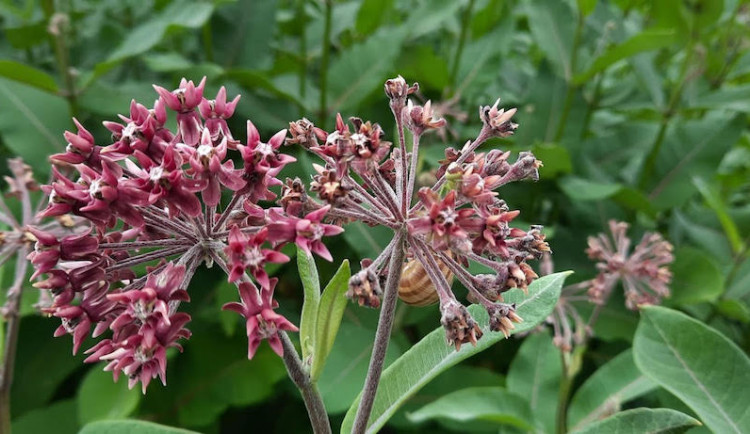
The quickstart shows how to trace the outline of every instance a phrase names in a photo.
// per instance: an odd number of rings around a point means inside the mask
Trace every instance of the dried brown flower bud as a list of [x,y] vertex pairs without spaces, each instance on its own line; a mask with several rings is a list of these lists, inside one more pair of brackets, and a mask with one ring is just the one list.
[[446,337],[448,345],[455,345],[457,352],[463,343],[469,343],[476,345],[477,340],[481,338],[483,334],[480,328],[476,322],[471,316],[465,307],[452,298],[440,306],[442,314],[441,323],[446,331]]
[[361,306],[365,306],[377,309],[380,305],[380,299],[382,295],[379,279],[375,272],[370,268],[365,268],[353,275],[349,281],[349,288],[345,295],[348,298],[356,302]]

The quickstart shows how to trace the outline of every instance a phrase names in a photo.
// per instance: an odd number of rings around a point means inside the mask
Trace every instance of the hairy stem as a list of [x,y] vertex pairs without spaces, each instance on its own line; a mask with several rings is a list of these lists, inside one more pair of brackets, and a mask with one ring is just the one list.
[[122,261],[116,263],[105,269],[107,273],[118,270],[131,267],[143,263],[152,261],[157,259],[166,258],[177,254],[181,254],[190,249],[190,246],[176,246],[178,247],[169,248],[146,253],[134,256]]
[[321,396],[316,386],[311,380],[308,373],[304,369],[300,358],[293,344],[285,332],[279,332],[283,347],[283,360],[290,378],[300,391],[302,395],[310,420],[314,433],[331,433],[331,428],[327,413]]
[[354,423],[352,432],[358,434],[366,431],[383,368],[386,352],[390,338],[398,296],[398,286],[400,279],[404,253],[403,239],[404,234],[401,230],[395,234],[396,240],[393,253],[390,259],[388,274],[373,350],[367,375]]
[[223,229],[223,225],[234,210],[240,202],[244,195],[234,194],[231,199],[229,203],[213,226],[213,232]]
[[170,239],[124,242],[103,243],[99,244],[99,250],[134,250],[144,248],[164,247],[183,246],[189,246],[194,244],[191,241],[183,239],[176,239],[168,238]]

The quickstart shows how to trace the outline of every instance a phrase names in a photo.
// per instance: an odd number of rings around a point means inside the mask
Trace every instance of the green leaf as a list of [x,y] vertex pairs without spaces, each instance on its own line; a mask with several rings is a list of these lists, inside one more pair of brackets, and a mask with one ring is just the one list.
[[216,289],[215,302],[218,314],[218,320],[222,329],[227,336],[232,336],[234,333],[239,322],[237,314],[230,311],[222,310],[222,307],[227,303],[232,302],[236,302],[238,297],[237,287],[232,283],[223,280],[217,285]]
[[281,87],[276,85],[273,81],[262,72],[254,70],[236,68],[225,71],[222,77],[233,81],[243,87],[253,92],[260,90],[265,91],[274,96],[293,103],[301,108],[305,107],[304,103],[296,95]]
[[136,420],[121,420],[113,421],[100,421],[88,424],[82,428],[79,434],[196,434],[196,432],[180,428],[172,427],[144,421]]
[[[60,324],[59,320],[30,315],[22,318],[18,340],[13,386],[11,392],[11,399],[14,414],[23,414],[31,410],[45,406],[53,398],[55,391],[59,390],[65,379],[82,366],[83,355],[71,356],[72,346],[71,338],[68,334],[58,338],[52,337],[55,330]],[[54,361],[54,369],[50,369],[50,361]],[[84,342],[82,349],[86,348],[90,342]]]
[[393,8],[394,0],[363,0],[357,14],[355,25],[355,28],[357,32],[363,35],[368,35],[374,32],[383,22]]
[[724,293],[724,279],[721,271],[713,258],[702,250],[686,246],[679,249],[675,254],[675,260],[671,267],[674,277],[671,287],[672,294],[669,300],[670,304],[683,305],[714,301]]
[[346,230],[342,235],[352,249],[362,258],[376,258],[379,254],[388,244],[393,237],[393,231],[389,228],[382,226],[378,226],[370,227],[359,221],[355,221],[346,225]]
[[329,354],[333,347],[347,303],[347,299],[344,295],[348,288],[348,282],[351,275],[349,261],[345,259],[339,268],[323,291],[318,308],[317,319],[317,327],[310,378],[315,381],[319,378]]
[[98,64],[95,68],[95,72],[86,78],[84,88],[98,77],[105,73],[125,59],[145,53],[161,42],[169,31],[177,31],[188,28],[195,29],[204,25],[211,16],[215,6],[211,3],[180,1],[175,1],[170,4],[162,11],[158,15],[130,30],[120,44],[115,48],[106,61]]
[[216,61],[222,65],[228,67],[234,65],[241,66],[245,68],[266,69],[271,67],[274,42],[274,32],[277,25],[276,15],[278,4],[277,0],[256,1],[252,0],[240,0],[228,5],[223,5],[212,18],[211,25]]
[[595,59],[591,65],[585,72],[574,77],[574,83],[578,84],[582,84],[590,80],[593,76],[619,61],[630,57],[642,52],[647,51],[654,50],[670,46],[676,41],[676,33],[671,30],[656,29],[643,31],[622,43],[611,47]]
[[99,419],[116,419],[125,417],[131,414],[137,407],[141,397],[140,386],[129,391],[126,377],[115,383],[111,374],[96,367],[88,372],[77,393],[78,420],[82,425]]
[[737,227],[730,215],[724,202],[717,191],[700,177],[693,177],[692,181],[704,199],[709,208],[713,210],[721,225],[729,241],[735,255],[744,250],[744,243]]
[[316,325],[318,314],[321,295],[318,271],[314,259],[311,254],[303,250],[298,245],[297,250],[297,261],[299,274],[304,290],[304,301],[301,314],[300,325],[300,339],[303,363],[308,364],[312,362],[311,356],[315,347],[316,332],[317,328]]
[[[362,308],[355,308],[356,312],[349,315],[342,321],[336,340],[335,350],[330,353],[322,372],[317,382],[318,388],[322,396],[327,410],[329,414],[335,414],[342,413],[348,410],[352,402],[357,396],[361,389],[367,374],[374,339],[377,316],[372,317],[372,327],[365,327],[359,324],[363,315],[369,313],[376,314],[378,311],[362,312]],[[401,352],[398,343],[392,341],[389,345],[386,355],[385,363],[386,367],[400,356]],[[352,322],[356,320],[357,324]]]
[[571,67],[571,57],[575,30],[576,20],[573,10],[567,2],[542,0],[528,0],[525,5],[525,11],[528,18],[530,30],[534,40],[551,64],[555,66],[556,73],[568,81],[573,77],[574,72]]
[[537,143],[532,147],[532,151],[535,157],[545,163],[539,170],[540,178],[545,179],[551,179],[560,175],[572,172],[572,164],[569,151],[562,145],[551,143]]
[[719,89],[704,93],[691,102],[691,107],[702,109],[708,109],[731,110],[743,112],[750,112],[750,84],[746,84],[735,86],[726,86]]
[[74,434],[78,432],[80,427],[77,420],[74,416],[76,411],[76,403],[74,399],[70,399],[62,401],[56,401],[48,406],[27,412],[12,420],[12,432],[15,434],[35,434],[44,433],[67,434]]
[[638,408],[618,413],[603,420],[591,424],[573,433],[578,434],[616,433],[621,434],[640,434],[644,433],[655,434],[677,434],[682,433],[691,428],[701,425],[700,422],[689,416],[672,409],[658,409]]
[[467,432],[466,422],[479,421],[492,422],[490,426],[509,425],[524,430],[532,430],[532,411],[527,404],[524,397],[510,392],[500,387],[472,387],[455,391],[444,396],[412,413],[406,417],[413,422],[418,423],[435,419],[460,422]]
[[5,79],[0,77],[0,104],[3,108],[3,113],[0,117],[0,131],[5,145],[17,155],[21,157],[34,168],[39,178],[43,180],[44,174],[50,173],[50,166],[47,160],[47,156],[64,150],[63,132],[71,126],[67,102],[61,97],[47,93],[38,89]]
[[640,370],[689,406],[709,429],[719,433],[750,433],[750,413],[747,409],[747,392],[750,388],[750,360],[734,343],[718,332],[682,313],[661,307],[645,307],[642,312],[642,317],[634,342],[634,355],[636,364]]
[[406,22],[403,27],[408,29],[410,39],[415,39],[436,31],[444,27],[445,21],[456,17],[458,9],[461,7],[462,2],[453,0],[430,0],[421,2],[419,6],[412,10]]
[[[205,328],[196,322],[191,329],[194,333],[184,351],[178,360],[177,369],[173,370],[166,391],[178,395],[173,399],[180,404],[176,407],[177,418],[181,426],[202,427],[211,423],[230,407],[235,406],[243,407],[261,402],[274,394],[279,387],[275,384],[286,376],[283,362],[264,342],[251,361],[247,359],[247,339],[244,333],[237,333],[231,338],[226,338],[217,327]],[[159,391],[159,385],[153,384],[149,387],[156,387]],[[169,411],[176,411],[171,406]]]
[[47,92],[53,93],[57,92],[58,87],[53,77],[42,71],[27,65],[18,62],[7,60],[0,60],[0,75],[7,78],[21,83],[26,84]]
[[[469,311],[481,327],[484,335],[475,346],[464,345],[459,352],[445,344],[445,330],[441,327],[431,332],[416,344],[384,371],[373,407],[368,432],[377,432],[395,412],[400,406],[431,380],[441,373],[463,360],[488,348],[504,338],[502,333],[489,331],[489,316],[481,306],[469,306]],[[529,289],[530,295],[526,298],[518,288],[503,295],[507,303],[517,303],[517,312],[524,319],[523,323],[517,325],[513,333],[517,333],[529,330],[548,316],[556,304],[563,282],[570,272],[562,272],[543,277],[533,282]],[[341,431],[348,433],[351,429],[359,402],[359,396],[351,406],[342,424]]]
[[638,370],[634,362],[632,351],[628,349],[597,369],[578,389],[570,402],[567,421],[571,431],[583,428],[589,424],[619,411],[623,404],[653,390],[657,387],[655,383]]
[[585,17],[591,14],[594,10],[596,6],[597,2],[596,0],[577,0],[578,9],[581,15]]
[[622,188],[621,184],[611,183],[607,183],[597,182],[573,176],[569,176],[558,180],[560,188],[565,192],[567,196],[574,200],[583,201],[603,200],[612,196],[619,192]]
[[716,303],[716,307],[719,313],[728,318],[739,321],[746,324],[750,322],[750,308],[748,308],[747,304],[740,300],[728,299],[723,299]]
[[728,117],[725,112],[710,112],[701,119],[684,121],[675,124],[669,128],[655,165],[654,183],[648,195],[655,207],[662,210],[681,205],[697,192],[691,181],[694,176],[713,179],[721,161],[728,149],[739,139],[744,127],[744,122],[741,116]]
[[546,432],[555,432],[555,417],[558,400],[558,394],[561,375],[561,362],[560,351],[552,344],[552,339],[547,332],[541,332],[525,338],[519,351],[511,363],[506,382],[508,391],[522,397],[527,400],[529,407],[536,420],[541,423]]
[[406,32],[406,28],[401,27],[397,28],[383,28],[363,43],[354,45],[342,52],[340,56],[330,64],[328,78],[329,106],[330,111],[342,111],[354,108],[371,93],[377,89],[382,91],[382,87],[388,74],[392,72],[394,62],[400,51]]

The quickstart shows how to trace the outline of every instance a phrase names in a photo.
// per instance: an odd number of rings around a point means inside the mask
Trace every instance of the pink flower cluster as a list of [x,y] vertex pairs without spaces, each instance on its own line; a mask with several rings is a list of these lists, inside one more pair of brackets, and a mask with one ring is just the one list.
[[[233,116],[240,96],[228,101],[223,86],[212,101],[204,97],[205,77],[198,85],[184,79],[173,92],[155,85],[158,98],[151,109],[133,100],[129,115],[103,125],[112,133],[112,142],[97,144],[93,135],[74,119],[78,132],[66,132],[67,151],[52,156],[54,180],[43,188],[50,201],[38,217],[71,218],[83,223],[80,230],[67,234],[49,230],[48,226],[31,226],[27,229],[37,242],[29,257],[35,268],[34,278],[47,277],[34,284],[53,297],[43,310],[63,321],[55,335],[72,334],[75,353],[88,335],[112,334],[88,350],[87,362],[107,361],[106,370],[127,375],[131,388],[140,381],[144,391],[152,378],[160,377],[165,382],[166,364],[165,351],[191,335],[185,327],[191,316],[178,311],[181,303],[189,301],[188,286],[200,263],[217,263],[238,287],[240,301],[224,307],[237,312],[246,319],[250,358],[264,338],[281,355],[280,332],[297,330],[291,323],[273,311],[278,305],[272,296],[276,280],[269,277],[264,265],[289,261],[278,249],[290,242],[330,260],[330,254],[321,241],[322,237],[340,233],[342,228],[321,222],[329,209],[321,208],[304,214],[287,206],[265,209],[257,203],[277,198],[271,188],[282,185],[277,175],[293,158],[278,152],[288,132],[281,130],[265,143],[253,123],[247,121],[247,140],[244,145],[232,135],[227,121]],[[176,113],[177,127],[173,131],[167,124],[169,111]],[[231,192],[231,199],[222,205],[222,192]]]
[[[420,139],[425,132],[444,127],[446,122],[435,115],[430,102],[422,106],[406,100],[419,86],[409,86],[400,76],[385,83],[385,91],[397,124],[398,147],[383,139],[383,129],[378,125],[352,117],[348,126],[338,114],[335,131],[327,133],[305,119],[290,124],[291,137],[286,142],[301,145],[321,158],[325,165],[317,166],[311,189],[319,201],[299,188],[300,180],[288,181],[282,194],[282,203],[288,213],[308,213],[306,219],[322,210],[342,222],[361,221],[371,225],[383,225],[394,230],[394,238],[376,259],[363,261],[363,269],[352,277],[347,295],[362,305],[380,307],[382,291],[379,282],[388,272],[387,258],[399,249],[405,249],[408,260],[419,261],[434,285],[438,294],[448,341],[458,348],[465,342],[475,343],[483,333],[463,305],[457,301],[441,268],[445,267],[469,290],[471,300],[484,305],[491,317],[490,329],[509,335],[513,322],[521,321],[513,305],[502,303],[501,293],[516,287],[525,288],[538,276],[526,262],[550,251],[539,226],[526,231],[509,226],[519,212],[510,210],[494,189],[514,181],[538,178],[539,163],[530,152],[521,153],[515,162],[507,161],[511,153],[494,150],[487,153],[476,153],[477,148],[489,138],[510,136],[518,126],[510,121],[516,110],[498,109],[498,104],[479,108],[483,127],[477,138],[458,150],[449,147],[437,170],[437,180],[432,187],[423,187],[416,194],[418,201],[414,202]],[[493,273],[474,276],[466,270],[470,261],[487,266]],[[404,128],[409,129],[413,138],[411,153],[407,153]],[[397,242],[402,233],[406,244]]]

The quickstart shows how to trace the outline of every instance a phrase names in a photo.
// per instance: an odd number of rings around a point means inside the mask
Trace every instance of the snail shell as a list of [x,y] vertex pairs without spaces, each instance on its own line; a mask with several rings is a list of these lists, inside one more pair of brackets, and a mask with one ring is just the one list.
[[[399,297],[404,303],[414,306],[426,306],[439,302],[439,297],[434,284],[429,277],[418,259],[411,258],[403,265],[401,278],[399,284]],[[441,271],[450,284],[452,284],[453,278],[453,274],[441,260],[435,257]]]

